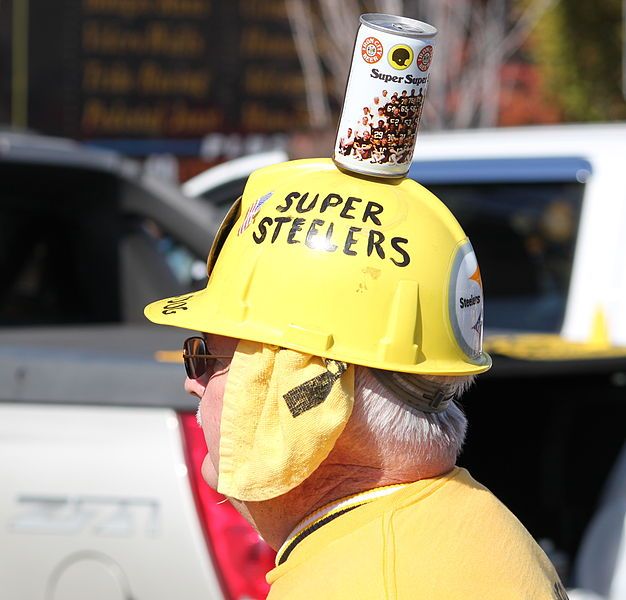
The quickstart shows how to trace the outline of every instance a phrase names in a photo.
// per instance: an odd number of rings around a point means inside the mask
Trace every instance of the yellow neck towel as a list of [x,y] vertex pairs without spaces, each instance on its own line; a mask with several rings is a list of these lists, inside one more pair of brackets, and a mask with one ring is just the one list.
[[231,364],[225,391],[221,422],[220,457],[218,487],[220,493],[240,500],[255,501],[266,500],[284,494],[305,480],[329,454],[350,417],[354,400],[354,367],[345,363],[313,356],[290,350],[244,340],[240,341]]

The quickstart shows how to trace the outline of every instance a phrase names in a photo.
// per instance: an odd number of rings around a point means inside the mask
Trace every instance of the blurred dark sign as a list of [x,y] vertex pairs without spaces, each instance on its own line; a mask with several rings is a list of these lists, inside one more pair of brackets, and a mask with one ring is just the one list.
[[5,122],[29,127],[40,132],[82,139],[199,139],[211,132],[275,133],[306,125],[306,111],[303,79],[282,0],[234,0],[222,3],[215,0],[50,0],[0,2],[3,73],[11,73],[10,84],[2,87],[2,118]]

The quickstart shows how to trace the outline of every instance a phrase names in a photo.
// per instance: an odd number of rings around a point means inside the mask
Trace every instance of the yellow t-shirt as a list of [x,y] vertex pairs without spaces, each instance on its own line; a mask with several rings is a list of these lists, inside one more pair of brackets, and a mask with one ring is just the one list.
[[565,600],[567,596],[551,563],[521,523],[492,493],[473,479],[465,469],[456,468],[446,475],[410,484],[388,495],[353,509],[304,536],[291,550],[285,562],[268,573],[267,579],[271,586],[268,600],[370,600],[397,599],[446,600]]

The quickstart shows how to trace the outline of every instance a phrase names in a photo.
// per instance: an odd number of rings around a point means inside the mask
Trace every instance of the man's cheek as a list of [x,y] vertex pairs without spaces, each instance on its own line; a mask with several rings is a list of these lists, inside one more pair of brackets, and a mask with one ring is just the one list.
[[203,478],[208,485],[213,489],[217,489],[218,478],[217,471],[217,466],[213,464],[213,461],[208,453],[203,462],[201,470]]
[[209,453],[215,452],[219,449],[220,431],[221,410],[217,410],[216,403],[211,399],[204,399],[200,404],[199,410],[202,424],[202,428]]

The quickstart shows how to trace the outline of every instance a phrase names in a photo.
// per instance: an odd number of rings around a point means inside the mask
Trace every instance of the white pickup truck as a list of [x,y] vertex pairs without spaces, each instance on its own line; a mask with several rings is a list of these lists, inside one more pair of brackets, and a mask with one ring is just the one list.
[[[0,348],[0,599],[5,600],[139,600],[263,598],[268,590],[263,576],[274,555],[233,510],[202,483],[198,468],[206,450],[194,419],[195,402],[182,394],[182,365],[171,361],[186,334],[145,324],[140,312],[144,302],[203,285],[201,265],[222,213],[242,189],[251,169],[287,158],[278,152],[221,165],[182,186],[186,196],[141,174],[136,166],[108,153],[91,153],[73,144],[0,136]],[[626,497],[626,465],[619,467],[626,423],[626,353],[615,345],[626,345],[624,232],[626,228],[626,124],[420,134],[410,175],[448,202],[472,240],[481,265],[486,297],[486,344],[494,356],[494,369],[481,376],[464,401],[471,431],[460,462],[507,503],[549,553],[569,588],[612,600],[624,598],[626,543],[622,536]]]
[[273,553],[243,519],[202,482],[199,469],[207,449],[195,419],[197,403],[183,393],[183,364],[169,359],[185,337],[183,332],[152,326],[142,317],[145,303],[204,284],[204,260],[195,279],[198,261],[206,255],[219,222],[213,209],[142,173],[138,165],[113,154],[82,147],[69,141],[5,133],[0,136],[0,495],[0,600],[154,600],[180,598],[187,600],[264,598],[268,589],[263,576],[272,565]]

